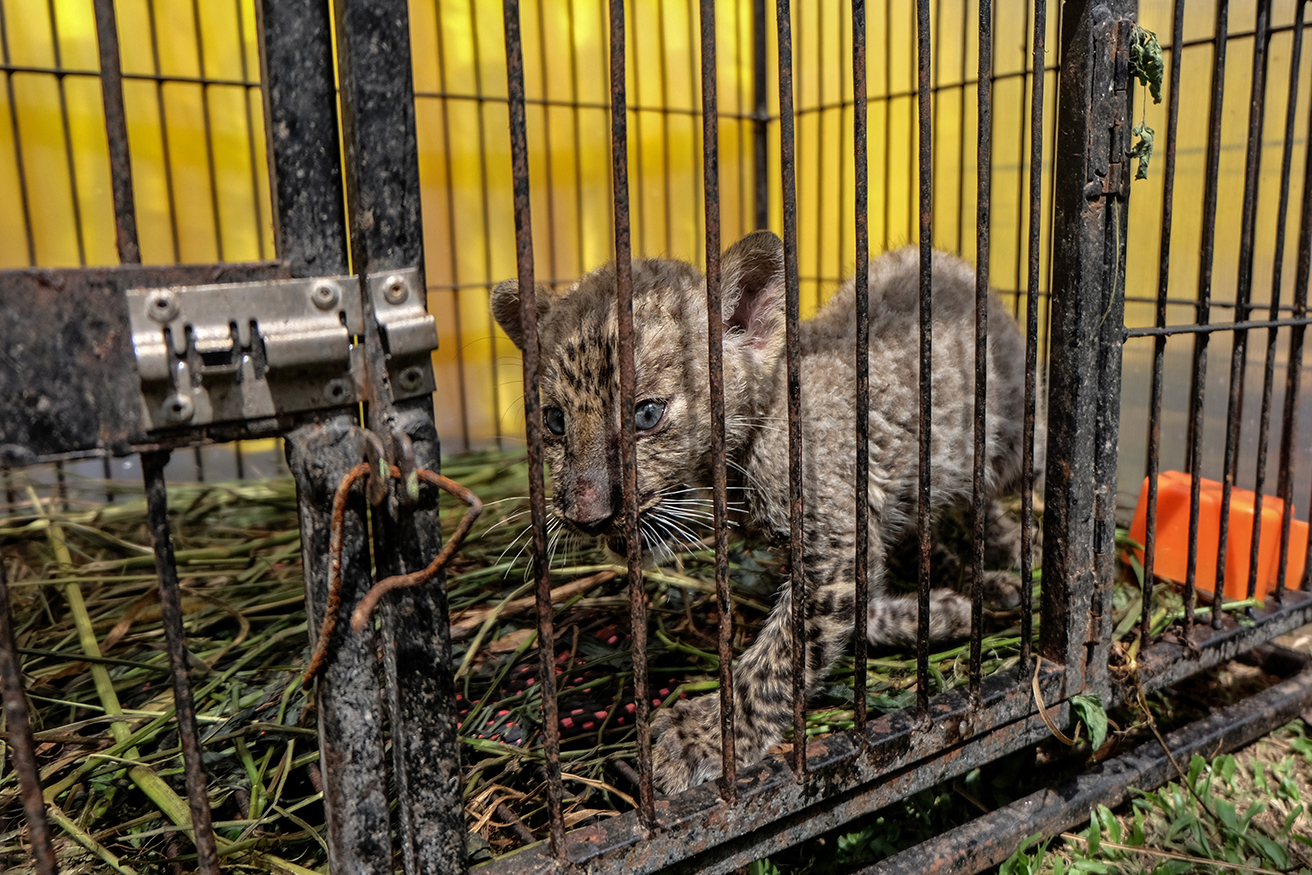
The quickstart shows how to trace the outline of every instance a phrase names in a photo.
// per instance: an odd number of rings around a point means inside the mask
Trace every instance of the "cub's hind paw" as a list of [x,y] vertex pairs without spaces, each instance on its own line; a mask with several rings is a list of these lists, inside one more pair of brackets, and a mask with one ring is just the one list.
[[653,769],[655,786],[664,795],[674,795],[690,787],[718,777],[722,770],[718,696],[708,695],[696,698],[676,701],[673,706],[659,709],[652,720],[652,729],[656,739],[653,745]]

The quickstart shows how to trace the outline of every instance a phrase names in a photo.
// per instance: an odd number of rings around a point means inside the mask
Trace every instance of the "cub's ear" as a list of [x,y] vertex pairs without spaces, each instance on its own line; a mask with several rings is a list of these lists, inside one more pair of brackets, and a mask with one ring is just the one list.
[[[517,347],[523,351],[524,345],[524,334],[521,322],[520,300],[518,280],[513,278],[501,282],[491,292],[489,302],[490,308],[497,322]],[[543,316],[550,310],[555,295],[543,285],[537,284],[535,295],[536,320],[540,323]]]
[[785,284],[783,243],[777,235],[767,230],[757,230],[734,244],[722,255],[722,304],[726,327],[740,331],[750,345],[761,348],[782,328],[784,317]]

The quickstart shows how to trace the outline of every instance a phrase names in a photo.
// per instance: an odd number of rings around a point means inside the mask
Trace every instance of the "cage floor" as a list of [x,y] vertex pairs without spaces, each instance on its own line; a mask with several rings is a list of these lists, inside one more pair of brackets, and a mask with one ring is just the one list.
[[[12,474],[16,500],[0,513],[0,544],[8,571],[43,780],[52,801],[80,836],[60,839],[71,864],[97,845],[131,866],[158,866],[193,853],[169,814],[183,792],[178,738],[169,721],[172,707],[142,490],[117,483],[71,479],[63,503]],[[326,860],[313,701],[297,683],[308,654],[294,485],[288,479],[173,485],[170,506],[211,798],[218,834],[233,843],[227,859],[248,862],[320,869]],[[487,509],[451,568],[449,581],[467,819],[476,856],[503,852],[546,836],[539,673],[527,554],[526,466],[521,454],[478,454],[448,459],[442,472],[481,495]],[[632,662],[624,569],[604,564],[595,549],[567,536],[553,543],[556,657],[568,826],[634,808]],[[700,548],[643,575],[651,606],[648,656],[654,705],[716,689],[718,617],[714,609],[713,551]],[[772,555],[731,545],[735,652],[740,652],[762,624],[780,580]],[[910,654],[878,652],[868,660],[868,704],[874,713],[905,707],[915,700],[915,661]],[[853,665],[849,658],[809,700],[808,736],[851,728]],[[984,646],[984,671],[991,674],[1016,664],[1019,650],[1018,616],[992,616]],[[19,862],[24,838],[13,773],[0,780],[0,860]],[[968,683],[968,644],[933,653],[929,670],[936,693]],[[172,789],[175,798],[149,798],[131,783],[125,770],[136,763],[156,772]],[[1138,589],[1118,591],[1119,631],[1128,636],[1138,616]],[[136,743],[125,755],[101,756],[126,725]],[[1155,612],[1164,626],[1174,609],[1164,600]],[[97,641],[100,657],[87,659],[83,641]],[[462,509],[451,505],[443,519],[453,527]]]

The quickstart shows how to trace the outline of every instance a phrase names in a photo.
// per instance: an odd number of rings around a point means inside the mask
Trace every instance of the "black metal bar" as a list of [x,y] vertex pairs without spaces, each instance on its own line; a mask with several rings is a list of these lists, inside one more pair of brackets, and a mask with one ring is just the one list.
[[[1181,66],[1185,0],[1175,0],[1173,13],[1171,66],[1167,98],[1168,123],[1167,127],[1165,165],[1163,173],[1163,207],[1160,239],[1160,257],[1155,324],[1158,329],[1165,328],[1168,296],[1172,234]],[[1164,358],[1166,335],[1157,335],[1154,345],[1150,398],[1146,480],[1147,484],[1146,528],[1141,601],[1140,647],[1144,650],[1150,642],[1154,575],[1158,485],[1157,481],[1160,464],[1161,418]]]
[[1035,0],[1032,46],[1033,81],[1031,88],[1029,211],[1026,325],[1026,355],[1022,441],[1022,458],[1021,627],[1020,664],[1022,672],[1027,671],[1031,654],[1032,633],[1033,550],[1034,509],[1033,505],[1035,422],[1037,401],[1038,301],[1040,280],[1042,188],[1044,74],[1043,67],[1046,49],[1046,0]]
[[758,229],[767,228],[770,220],[769,209],[768,135],[769,125],[766,0],[752,0],[753,53],[752,62],[752,73],[754,92],[754,116],[755,120],[753,141],[754,149],[754,227]]
[[869,600],[868,568],[869,556],[869,453],[865,450],[869,445],[869,246],[868,134],[867,81],[866,10],[864,0],[852,0],[854,111],[854,160],[856,255],[855,283],[856,303],[856,480],[855,484],[856,534],[854,577],[855,581],[855,634],[854,712],[857,732],[864,731],[867,719],[867,604]]
[[[370,589],[367,513],[363,495],[353,494],[345,509],[341,559],[342,602],[338,612],[336,638],[315,681],[319,736],[330,867],[337,871],[389,875],[393,872],[380,688],[377,677],[374,635],[352,635],[349,631],[352,605]],[[310,646],[317,642],[328,602],[332,497],[338,484],[363,457],[363,442],[351,416],[338,416],[320,425],[302,426],[289,434],[286,441],[287,461],[297,486]],[[276,2],[266,6],[267,20],[282,14]],[[306,246],[308,241],[297,241],[292,246]]]
[[1097,805],[1118,806],[1137,791],[1148,791],[1178,777],[1172,762],[1185,763],[1196,753],[1209,757],[1242,747],[1297,716],[1312,702],[1312,670],[1305,671],[1248,699],[1169,734],[1166,739],[1169,756],[1155,740],[1143,744],[1127,754],[1100,763],[1097,768],[1069,780],[1058,787],[1041,790],[860,871],[855,875],[892,875],[896,873],[974,873],[997,865],[1015,852],[1025,838],[1035,834],[1051,836],[1089,820],[1089,811]]
[[[556,196],[557,182],[552,154],[551,109],[543,106],[541,116],[542,132],[540,141],[545,169],[545,185],[546,215],[551,219],[545,224],[547,269],[550,276],[559,276],[556,252],[557,248],[556,231]],[[544,16],[544,0],[537,0],[537,24],[539,75],[544,98],[549,87],[550,79],[548,63],[550,55],[546,41],[547,27]]]
[[919,407],[917,525],[919,545],[919,557],[917,581],[918,618],[917,653],[917,701],[921,714],[929,714],[929,648],[932,527],[931,503],[932,343],[932,289],[933,231],[931,102],[929,93],[932,46],[928,0],[917,0],[917,29],[919,149],[918,185],[920,204],[919,229],[919,341],[918,386]]
[[637,525],[638,509],[635,418],[628,413],[635,409],[635,385],[633,320],[627,144],[625,9],[623,0],[612,0],[610,8],[610,91],[612,100],[611,129],[619,365],[620,383],[621,462],[625,537],[634,675],[635,717],[639,782],[639,810],[647,823],[655,819],[652,779],[649,690],[646,661],[647,624],[646,599],[642,581],[641,546]]
[[[892,147],[892,51],[886,47],[884,54],[884,72],[883,115],[884,127],[883,160],[883,177],[886,186],[892,178],[892,165],[891,161]],[[889,251],[892,242],[891,225],[891,200],[886,191],[883,200],[883,251]],[[891,40],[893,8],[892,4],[885,3],[884,30],[886,43]]]
[[718,651],[720,666],[721,793],[726,802],[733,803],[736,798],[736,765],[734,725],[732,614],[728,568],[727,478],[723,366],[723,324],[720,251],[721,247],[715,4],[714,0],[700,0],[702,107],[704,157],[706,293],[707,299],[713,521],[715,529],[715,566],[716,608],[719,619]]
[[347,242],[338,137],[337,97],[329,10],[318,0],[261,0],[256,6],[264,96],[265,136],[273,215],[275,250],[296,276],[341,274],[347,270]]
[[[1291,70],[1281,164],[1281,180],[1277,214],[1280,219],[1277,225],[1275,247],[1272,259],[1272,277],[1268,317],[1275,319],[1279,317],[1282,285],[1286,219],[1288,212],[1290,179],[1292,175],[1293,145],[1296,129],[1298,86],[1303,35],[1301,5],[1299,5],[1290,63]],[[1278,330],[1272,327],[1268,332],[1264,361],[1263,386],[1260,405],[1258,445],[1254,484],[1255,501],[1251,536],[1247,590],[1248,597],[1253,598],[1256,592],[1263,500],[1267,462],[1276,350]],[[1278,587],[1273,598],[1278,602],[1284,595]],[[1291,515],[1291,510],[1285,507],[1281,517]]]
[[[1287,583],[1286,578],[1290,536],[1293,480],[1294,460],[1293,455],[1297,429],[1297,419],[1305,334],[1305,325],[1291,327],[1283,408],[1277,493],[1286,509],[1282,522],[1279,560],[1276,588],[1282,596]],[[1312,150],[1308,150],[1305,163],[1298,246],[1298,254],[1293,297],[1293,313],[1305,317],[1309,277],[1312,267]],[[1312,569],[1305,563],[1303,581],[1295,582],[1297,588],[1304,589]],[[1296,16],[1301,24],[1306,10],[1306,2],[1300,2],[1296,8]],[[1312,132],[1312,101],[1309,105],[1309,131]],[[1312,543],[1308,552],[1312,555]]]
[[[1211,281],[1215,241],[1215,221],[1219,168],[1226,50],[1227,46],[1228,0],[1219,0],[1216,9],[1215,40],[1210,104],[1207,166],[1205,179],[1196,316],[1197,324],[1205,326],[1210,320]],[[1191,476],[1189,541],[1184,600],[1186,635],[1192,631],[1197,567],[1198,523],[1201,480],[1203,410],[1206,387],[1207,346],[1211,334],[1199,331],[1195,336],[1189,405],[1189,424],[1186,440],[1186,467]],[[1218,591],[1213,600],[1222,597]]]
[[[341,106],[353,271],[360,277],[365,330],[364,377],[369,429],[390,443],[389,454],[403,463],[411,457],[416,468],[440,472],[440,451],[434,427],[431,394],[397,400],[392,392],[394,378],[373,305],[367,278],[414,267],[419,276],[406,295],[423,296],[423,239],[407,2],[403,0],[337,0],[335,33],[341,86]],[[383,599],[381,624],[402,857],[407,875],[459,872],[466,864],[465,837],[459,782],[459,750],[444,574],[423,585],[393,590]],[[427,567],[441,545],[441,525],[436,501],[422,501],[399,485],[376,510],[372,521],[378,577],[406,574]],[[431,381],[428,357],[406,367],[423,369]]]
[[154,548],[161,616],[166,639],[191,821],[192,836],[196,847],[198,871],[205,875],[218,875],[219,866],[196,715],[190,680],[189,657],[183,625],[178,576],[173,554],[164,471],[170,453],[164,452],[142,454],[141,460],[147,502],[148,524]]
[[37,262],[29,195],[24,162],[18,108],[13,81],[15,69],[10,63],[7,20],[3,0],[0,0],[0,59],[3,63],[6,74],[5,78],[16,174],[18,185],[28,261],[29,265],[35,266]]
[[114,207],[117,250],[121,264],[141,263],[136,224],[131,165],[122,87],[122,79],[116,18],[112,0],[95,0],[94,9],[99,52],[101,88],[110,164],[111,188]]
[[[1017,178],[1016,201],[1018,205],[1024,202],[1026,181],[1025,164],[1027,155],[1025,147],[1026,123],[1025,114],[1022,110],[1018,115],[1017,146]],[[1012,287],[1018,290],[1022,287],[1022,256],[1025,216],[1024,211],[1018,209],[1016,218],[1015,269]],[[1022,38],[1020,61],[1022,74],[1026,72],[1028,64],[1032,59],[1032,50],[1029,45],[1033,32],[1025,32]],[[1013,316],[1019,322],[1021,297],[1018,291],[1014,296]],[[1025,22],[1029,22],[1034,15],[1033,0],[1026,0]],[[1020,85],[1022,106],[1030,80],[1022,75]],[[1041,77],[1040,67],[1042,61],[1035,65],[1036,75]],[[996,74],[992,79],[996,83],[997,79]]]
[[[1119,366],[1119,344],[1106,351],[1108,335],[1120,337],[1119,310],[1125,225],[1121,208],[1128,179],[1121,164],[1125,149],[1120,137],[1128,111],[1126,85],[1128,73],[1120,29],[1129,19],[1129,0],[1111,5],[1090,2],[1064,3],[1055,180],[1049,397],[1064,399],[1048,409],[1049,429],[1045,490],[1041,647],[1044,656],[1067,665],[1069,694],[1096,685],[1106,669],[1090,650],[1110,591],[1110,578],[1100,579],[1096,564],[1107,559],[1105,533],[1114,504],[1114,422],[1102,406],[1110,379],[1118,382]],[[1106,455],[1098,443],[1112,443],[1111,472]]]
[[45,806],[27,709],[25,688],[22,677],[20,660],[15,639],[8,586],[4,563],[0,561],[0,682],[2,686],[4,712],[11,763],[17,775],[27,827],[27,840],[31,847],[36,875],[54,875],[57,868]]
[[[1244,611],[1237,620],[1228,610],[1220,630],[1201,623],[1195,630],[1189,642],[1160,640],[1139,657],[1139,678],[1146,691],[1159,690],[1301,627],[1312,621],[1312,594],[1291,590],[1282,605],[1269,605],[1264,608]],[[1114,698],[1107,700],[1114,704]]]
[[[1236,317],[1248,317],[1248,304],[1251,299],[1254,238],[1261,157],[1261,138],[1264,115],[1267,41],[1265,32],[1270,16],[1270,0],[1259,0],[1256,13],[1258,34],[1254,44],[1245,173],[1241,218],[1240,248],[1236,294]],[[1226,556],[1229,536],[1230,500],[1238,461],[1237,456],[1243,407],[1243,391],[1247,360],[1247,329],[1237,329],[1233,337],[1222,475],[1218,549],[1212,618],[1214,627],[1221,622],[1220,611],[1214,608],[1224,602]],[[1255,520],[1260,521],[1260,494],[1255,509]],[[1252,580],[1255,585],[1255,565]]]
[[546,513],[542,447],[542,420],[539,387],[539,348],[537,332],[527,133],[524,106],[523,62],[518,0],[504,0],[504,14],[515,218],[521,326],[523,330],[523,379],[537,621],[540,680],[539,686],[543,700],[543,740],[550,820],[550,848],[553,858],[564,854],[563,789],[561,774],[558,708],[556,693],[553,624],[546,537]]
[[977,697],[981,686],[983,593],[985,530],[985,419],[987,407],[988,323],[989,294],[992,136],[992,101],[991,86],[993,39],[992,0],[980,0],[978,12],[978,54],[976,252],[974,415],[973,445],[972,546],[972,618],[970,640],[970,688]]
[[784,226],[785,305],[787,374],[790,523],[789,566],[792,627],[792,702],[794,741],[792,757],[794,772],[798,781],[804,781],[806,769],[805,720],[805,607],[806,593],[804,559],[800,387],[799,289],[797,239],[796,170],[793,95],[792,25],[790,0],[776,0],[779,61],[779,87],[782,195]]

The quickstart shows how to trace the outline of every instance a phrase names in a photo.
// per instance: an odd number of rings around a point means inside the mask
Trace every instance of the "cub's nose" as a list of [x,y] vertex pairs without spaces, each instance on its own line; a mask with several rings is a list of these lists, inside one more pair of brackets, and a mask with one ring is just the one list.
[[583,533],[594,536],[600,536],[608,531],[611,523],[614,518],[613,513],[606,516],[591,520],[586,520],[574,518],[569,518],[572,525]]
[[579,530],[590,535],[601,535],[608,531],[614,518],[616,509],[621,506],[621,502],[612,495],[612,491],[602,486],[585,482],[577,487],[572,496],[572,507],[566,516],[570,523]]

